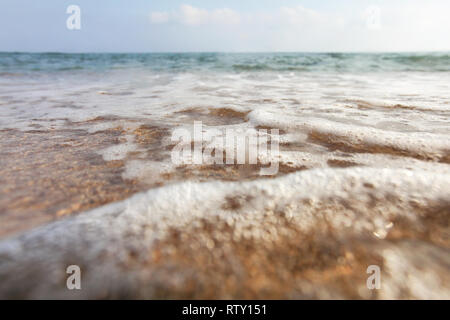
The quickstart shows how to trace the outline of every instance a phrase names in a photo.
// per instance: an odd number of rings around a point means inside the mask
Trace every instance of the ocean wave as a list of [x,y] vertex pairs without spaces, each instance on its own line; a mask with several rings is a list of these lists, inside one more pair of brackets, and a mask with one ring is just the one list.
[[217,71],[232,72],[339,72],[410,71],[445,72],[450,71],[450,55],[446,53],[380,53],[376,54],[354,53],[180,53],[116,54],[112,53],[98,54],[38,53],[0,53],[0,72],[9,72],[13,70],[36,72],[51,72],[77,70],[106,70],[110,68],[130,69],[143,68],[148,70],[174,72]]

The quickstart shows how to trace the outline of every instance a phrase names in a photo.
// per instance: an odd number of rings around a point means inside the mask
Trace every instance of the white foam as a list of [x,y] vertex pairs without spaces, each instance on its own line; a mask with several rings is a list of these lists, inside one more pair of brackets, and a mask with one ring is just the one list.
[[[189,222],[194,218],[205,218],[213,216],[220,216],[225,219],[234,215],[221,207],[228,195],[248,195],[255,199],[244,206],[243,211],[248,215],[258,215],[268,211],[284,208],[295,205],[299,208],[303,207],[302,200],[319,201],[335,197],[351,200],[364,205],[374,197],[400,207],[411,199],[426,203],[450,198],[450,176],[449,172],[439,173],[418,170],[357,168],[336,170],[332,169],[309,170],[274,179],[232,183],[219,182],[201,183],[187,182],[150,190],[118,203],[108,205],[69,219],[30,231],[26,237],[11,239],[1,243],[0,250],[4,250],[15,242],[28,242],[35,238],[56,246],[55,236],[64,234],[65,239],[63,246],[78,246],[78,242],[91,241],[101,244],[106,238],[99,238],[99,229],[101,235],[109,237],[122,233],[143,223],[147,225],[154,223],[158,228],[151,231],[153,237],[162,236],[166,226],[179,226]],[[369,198],[368,191],[363,186],[366,182],[374,186]],[[301,221],[305,212],[299,210],[294,213]],[[372,219],[369,212],[360,219]],[[38,250],[46,251],[50,249],[47,245]],[[408,216],[409,212],[397,212]],[[395,203],[388,199],[396,198]],[[358,228],[357,220],[354,227]],[[85,235],[78,239],[81,233]],[[386,213],[386,217],[391,213]]]
[[285,128],[289,128],[295,130],[301,130],[304,132],[316,131],[324,134],[328,134],[342,137],[346,140],[358,145],[362,143],[390,147],[394,149],[402,149],[420,154],[428,155],[431,158],[445,150],[450,150],[450,140],[447,135],[423,132],[410,132],[406,133],[389,131],[354,124],[352,125],[340,122],[307,117],[302,117],[295,121],[292,120],[292,116],[277,114],[263,110],[257,110],[250,113],[248,117],[254,125],[261,125]]
[[[145,257],[151,252],[154,241],[165,237],[169,228],[183,228],[197,219],[206,219],[217,217],[232,224],[236,237],[264,237],[257,227],[248,235],[248,226],[256,226],[256,222],[275,212],[284,211],[287,217],[305,231],[316,227],[324,213],[339,235],[361,232],[385,235],[392,219],[399,216],[414,220],[418,217],[410,207],[411,202],[427,205],[450,198],[450,174],[429,172],[420,170],[352,168],[348,169],[324,169],[301,172],[274,179],[232,183],[214,182],[201,184],[188,182],[167,186],[136,195],[124,201],[112,204],[32,230],[21,236],[0,242],[0,277],[7,280],[0,287],[0,295],[5,294],[5,290],[31,282],[28,294],[32,297],[52,296],[64,297],[69,293],[60,286],[60,279],[67,265],[75,263],[84,266],[84,289],[79,295],[86,297],[95,297],[105,290],[105,283],[114,284],[119,288],[108,286],[108,290],[123,290],[127,281],[145,270],[128,270],[125,277],[122,267],[128,263],[130,249]],[[318,217],[316,207],[324,203],[329,203],[330,199],[350,202],[354,211],[322,210]],[[252,200],[245,201],[237,211],[230,211],[223,207],[227,197],[242,196]],[[374,199],[378,206],[378,210],[366,210],[373,205]],[[368,189],[364,186],[368,184],[372,186]]]

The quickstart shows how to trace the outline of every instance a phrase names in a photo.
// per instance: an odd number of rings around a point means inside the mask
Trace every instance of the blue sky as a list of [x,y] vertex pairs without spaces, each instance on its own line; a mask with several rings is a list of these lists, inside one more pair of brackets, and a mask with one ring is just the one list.
[[[226,1],[204,0],[168,0],[164,1],[138,0],[73,0],[69,1],[55,0],[1,0],[0,15],[0,51],[52,51],[75,52],[105,52],[234,51],[450,51],[450,0],[304,0],[230,0]],[[68,30],[66,26],[68,15],[65,10],[71,3],[81,7],[81,30]]]

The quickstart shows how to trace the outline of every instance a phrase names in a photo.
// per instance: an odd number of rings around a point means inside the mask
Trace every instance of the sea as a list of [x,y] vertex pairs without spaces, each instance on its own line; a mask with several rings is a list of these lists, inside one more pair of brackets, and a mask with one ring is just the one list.
[[[0,54],[0,280],[0,297],[57,298],[201,298],[276,299],[281,298],[450,299],[450,52],[428,53],[5,53]],[[279,152],[257,165],[247,164],[178,165],[172,161],[173,132],[181,128],[191,132],[195,122],[201,122],[206,129],[252,132],[278,130]],[[87,279],[82,290],[74,293],[59,286],[68,264],[82,265]],[[380,290],[371,290],[366,284],[368,266],[377,265],[382,270]],[[260,166],[276,160],[280,170],[273,176],[259,176]]]

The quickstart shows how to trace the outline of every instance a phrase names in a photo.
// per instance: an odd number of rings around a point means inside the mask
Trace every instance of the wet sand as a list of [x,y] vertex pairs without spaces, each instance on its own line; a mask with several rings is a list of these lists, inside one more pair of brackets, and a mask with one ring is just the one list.
[[[212,54],[112,54],[2,53],[0,59],[5,72],[0,74],[0,298],[263,298],[450,299],[450,223],[449,54]],[[261,133],[279,140],[280,155],[258,154],[258,165],[208,164],[194,165],[172,161],[172,150],[180,144],[170,138],[177,128],[195,137],[194,122],[200,121],[204,130]],[[82,291],[66,290],[67,266],[75,264],[82,269]],[[370,264],[381,268],[381,290],[369,290],[366,284]],[[260,170],[275,162],[280,166],[275,176],[260,176]],[[200,139],[191,140],[183,143],[194,148]],[[248,145],[266,145],[249,139]],[[213,141],[200,150],[210,151]],[[270,131],[277,128],[280,137]]]
[[[124,178],[125,160],[114,160],[106,161],[98,151],[106,148],[124,143],[127,135],[132,135],[135,143],[143,149],[139,151],[129,152],[126,160],[130,161],[134,159],[164,162],[170,161],[170,150],[174,146],[162,138],[168,138],[170,133],[168,129],[154,124],[140,124],[135,128],[127,130],[119,126],[91,133],[85,128],[95,125],[120,121],[134,122],[133,119],[121,119],[114,117],[97,117],[86,122],[74,123],[68,121],[65,129],[48,130],[39,128],[27,131],[8,129],[0,131],[0,157],[1,161],[0,176],[0,209],[3,213],[0,217],[0,239],[15,235],[66,216],[78,213],[110,203],[125,199],[133,194],[170,183],[188,180],[205,182],[214,180],[235,181],[261,178],[259,174],[261,165],[179,165],[170,172],[161,173],[159,179]],[[209,111],[204,119],[209,123],[217,123],[218,119],[229,124],[237,120],[244,121],[246,114],[223,108],[216,111]],[[277,176],[301,170],[306,170],[306,166],[292,166],[281,164]],[[190,116],[197,119],[199,114],[189,111]]]
[[[11,239],[6,246],[0,247],[0,296],[7,298],[34,298],[43,297],[68,298],[233,299],[396,299],[448,298],[450,294],[448,283],[450,232],[449,224],[450,202],[402,197],[402,190],[396,190],[392,173],[379,171],[378,180],[371,183],[355,180],[356,175],[343,169],[336,174],[330,170],[325,177],[318,170],[311,176],[294,174],[302,181],[307,189],[313,189],[312,182],[319,191],[334,177],[342,176],[342,182],[336,181],[329,186],[330,194],[319,198],[301,192],[304,188],[286,195],[272,194],[251,184],[217,186],[189,185],[174,185],[152,190],[120,205],[107,206],[33,231],[21,237]],[[64,290],[65,265],[79,264],[83,271],[83,290],[77,292]],[[187,191],[197,194],[220,187],[230,191],[225,198],[215,195],[204,204],[186,211],[187,204],[193,200]],[[383,270],[382,279],[383,290],[369,291],[366,286],[368,265],[378,265]],[[443,179],[428,182],[428,188],[442,195],[446,194],[441,188],[445,183]],[[396,177],[406,185],[411,177],[404,171]],[[283,181],[272,180],[276,190],[283,185]],[[143,205],[133,209],[132,205],[143,201]],[[18,245],[24,250],[22,254],[16,254]],[[335,191],[335,184],[342,186],[342,191]],[[167,196],[178,200],[168,203]]]
[[[366,182],[361,186],[367,194],[367,202],[362,204],[356,199],[335,196],[318,200],[304,199],[293,207],[278,205],[279,209],[258,208],[258,197],[243,193],[226,196],[216,209],[231,216],[195,217],[180,225],[170,223],[171,211],[165,212],[169,220],[162,235],[150,241],[149,235],[159,224],[138,220],[135,227],[128,230],[122,226],[98,239],[101,250],[93,254],[85,246],[94,244],[96,231],[70,230],[77,225],[71,216],[89,220],[90,209],[125,199],[139,192],[189,181],[197,184],[212,181],[247,181],[272,180],[285,175],[306,172],[315,168],[307,164],[281,163],[277,176],[264,178],[258,175],[261,165],[224,165],[178,166],[157,176],[129,178],[126,174],[126,161],[148,161],[164,163],[170,159],[170,128],[152,123],[137,123],[128,127],[116,126],[118,120],[133,124],[137,120],[99,117],[87,122],[67,124],[66,129],[21,131],[17,130],[1,130],[1,210],[0,237],[12,239],[26,247],[35,242],[49,249],[56,245],[44,235],[54,232],[35,228],[59,219],[61,224],[47,227],[68,234],[71,240],[74,235],[87,236],[83,243],[68,244],[54,256],[57,265],[80,264],[90,282],[82,293],[68,293],[58,287],[63,283],[64,273],[28,254],[13,256],[7,251],[0,251],[0,257],[22,270],[22,276],[12,276],[8,267],[0,265],[0,296],[4,298],[29,298],[46,297],[69,298],[238,299],[371,299],[450,298],[448,272],[450,265],[448,251],[450,247],[450,204],[447,199],[405,202],[400,196],[385,194],[380,197],[382,186]],[[365,166],[351,158],[349,154],[380,154],[447,163],[446,158],[433,159],[388,148],[351,143],[341,137],[310,132],[307,140],[281,144],[280,151],[320,150],[328,156],[332,153],[341,157],[326,157],[323,165],[339,170]],[[390,216],[384,227],[378,230],[372,221],[364,232],[352,227],[342,228],[335,224],[336,217],[351,217],[356,224],[360,215],[373,218]],[[366,268],[374,263],[386,271],[383,275],[385,290],[372,291],[365,288]],[[139,147],[127,153],[122,160],[106,160],[98,151],[127,142],[130,138]],[[204,113],[197,111],[184,112],[195,118],[204,115],[204,120],[216,123],[215,118],[246,121],[246,113],[220,111]],[[32,273],[25,268],[31,264],[37,266],[38,273],[48,267],[58,282],[47,277],[31,280]],[[422,271],[431,276],[435,292],[420,290]],[[100,279],[116,282],[105,287],[95,278],[97,262],[107,270]],[[294,216],[306,215],[313,218],[312,226],[305,228],[305,220]],[[90,132],[89,127],[107,122],[107,129]],[[114,223],[113,214],[105,219],[105,224]],[[16,238],[11,237],[33,229],[37,230]],[[403,272],[406,280],[399,280],[397,272]],[[104,227],[90,226],[102,234]],[[122,236],[117,237],[108,234],[116,231]],[[282,136],[290,132],[282,130]]]
[[122,133],[121,127],[91,134],[75,127],[70,129],[60,130],[37,130],[24,132],[16,130],[5,130],[0,133],[0,157],[1,161],[0,176],[0,209],[2,213],[0,217],[0,238],[10,236],[74,213],[80,212],[115,201],[122,200],[134,193],[141,190],[135,181],[122,179],[123,161],[104,161],[101,155],[94,153],[97,149],[119,143]]

